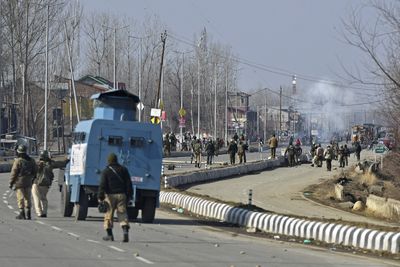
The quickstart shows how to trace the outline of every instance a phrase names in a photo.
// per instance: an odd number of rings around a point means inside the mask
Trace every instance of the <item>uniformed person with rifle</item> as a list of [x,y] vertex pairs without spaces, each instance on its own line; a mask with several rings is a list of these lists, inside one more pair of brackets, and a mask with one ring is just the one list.
[[33,182],[32,189],[32,194],[34,205],[35,211],[38,217],[47,217],[47,213],[48,205],[47,195],[52,183],[54,176],[53,169],[57,168],[61,168],[65,167],[69,160],[55,161],[51,159],[48,151],[43,149],[39,156],[38,168],[36,177]]
[[114,212],[116,209],[118,220],[123,230],[123,242],[129,242],[129,225],[127,213],[127,204],[131,199],[133,195],[132,184],[129,172],[127,168],[119,164],[117,157],[114,153],[110,153],[108,157],[108,165],[102,172],[99,186],[98,201],[101,202],[106,201],[108,208],[104,218],[104,228],[108,234],[102,240],[109,241],[114,241],[113,231],[112,233]]
[[9,189],[15,188],[17,200],[17,204],[20,211],[16,219],[24,219],[31,220],[31,196],[32,182],[36,176],[37,170],[37,166],[35,160],[27,155],[27,149],[25,145],[19,145],[17,148],[17,158],[15,159],[12,167],[10,180],[9,185]]

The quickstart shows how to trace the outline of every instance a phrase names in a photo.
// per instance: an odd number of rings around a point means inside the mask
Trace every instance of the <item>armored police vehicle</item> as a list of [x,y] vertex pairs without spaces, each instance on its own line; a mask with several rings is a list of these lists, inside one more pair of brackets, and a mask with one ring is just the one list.
[[118,162],[128,168],[133,186],[133,199],[128,208],[128,218],[133,219],[137,218],[140,209],[143,222],[153,222],[155,215],[155,210],[159,205],[159,198],[162,158],[162,135],[160,126],[156,124],[137,122],[136,117],[137,105],[140,101],[138,97],[124,90],[112,90],[106,92],[93,95],[94,114],[91,120],[82,121],[77,124],[73,134],[73,142],[70,152],[70,161],[65,170],[64,181],[61,187],[61,212],[64,217],[72,216],[75,207],[75,220],[85,220],[88,213],[88,207],[98,207],[97,194],[102,170],[107,166],[107,157],[112,152],[118,156]]

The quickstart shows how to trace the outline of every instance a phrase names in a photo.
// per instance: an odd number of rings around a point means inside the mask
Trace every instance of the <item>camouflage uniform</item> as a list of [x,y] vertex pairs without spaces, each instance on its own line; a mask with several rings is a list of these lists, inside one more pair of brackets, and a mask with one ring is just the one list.
[[32,189],[32,194],[34,205],[35,211],[38,217],[47,217],[47,211],[48,205],[47,194],[54,178],[53,169],[65,167],[68,161],[54,161],[50,159],[47,151],[43,151],[40,156],[38,164],[38,169],[36,178],[33,182]]
[[201,160],[202,147],[199,138],[195,144],[194,144],[193,148],[195,156],[195,167],[196,167],[200,168]]
[[[14,161],[11,172],[9,187],[11,188],[15,187],[17,200],[17,204],[20,211],[19,215],[15,218],[20,219],[31,219],[31,194],[32,182],[36,175],[37,171],[37,167],[35,161],[26,154],[26,146],[20,145],[17,150],[18,156]],[[26,216],[24,215],[26,210]]]

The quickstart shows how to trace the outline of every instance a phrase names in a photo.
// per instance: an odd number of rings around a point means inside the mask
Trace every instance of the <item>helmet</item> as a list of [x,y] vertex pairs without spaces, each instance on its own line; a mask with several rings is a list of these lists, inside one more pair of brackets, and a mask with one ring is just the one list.
[[17,153],[20,154],[26,154],[27,150],[26,146],[24,145],[19,145],[17,149]]
[[49,152],[46,150],[44,150],[40,152],[39,158],[42,159],[49,159]]
[[109,204],[105,201],[101,201],[100,203],[99,201],[98,207],[98,211],[101,213],[106,213],[109,209]]

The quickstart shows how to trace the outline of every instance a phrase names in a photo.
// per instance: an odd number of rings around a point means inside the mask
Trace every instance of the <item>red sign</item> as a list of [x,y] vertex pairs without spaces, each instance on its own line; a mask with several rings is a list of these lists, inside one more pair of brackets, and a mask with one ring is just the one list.
[[167,117],[166,111],[162,111],[161,115],[161,119],[162,121],[166,121]]

